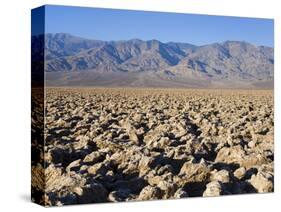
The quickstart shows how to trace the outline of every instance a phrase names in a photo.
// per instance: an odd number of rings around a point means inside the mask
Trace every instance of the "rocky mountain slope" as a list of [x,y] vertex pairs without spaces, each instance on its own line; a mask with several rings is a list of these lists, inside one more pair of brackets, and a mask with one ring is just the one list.
[[[137,39],[122,41],[106,41],[92,40],[76,37],[69,34],[61,33],[56,34],[46,34],[45,39],[45,57],[46,59],[45,68],[47,79],[47,85],[83,85],[88,86],[93,85],[106,86],[177,87],[273,87],[274,67],[274,49],[270,47],[260,46],[256,46],[246,42],[236,41],[228,41],[221,43],[214,43],[209,45],[197,46],[191,44],[171,42],[165,43],[155,40],[151,40],[145,41]],[[33,37],[32,41],[33,53],[39,52],[43,45],[38,45],[40,39]]]

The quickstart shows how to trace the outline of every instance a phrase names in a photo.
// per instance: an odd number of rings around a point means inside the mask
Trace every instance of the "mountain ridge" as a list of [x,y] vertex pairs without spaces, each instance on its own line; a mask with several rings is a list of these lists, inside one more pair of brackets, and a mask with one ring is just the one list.
[[[53,74],[58,76],[63,75],[60,80],[54,80],[58,84],[73,72],[78,72],[74,75],[85,72],[92,72],[98,75],[107,75],[111,77],[114,75],[118,79],[118,73],[126,73],[134,76],[134,80],[140,80],[149,76],[156,79],[155,82],[159,83],[159,81],[167,82],[167,88],[170,81],[173,85],[177,82],[182,88],[182,81],[186,81],[186,86],[190,85],[192,81],[197,80],[201,85],[204,81],[215,85],[222,84],[226,87],[234,82],[238,85],[242,84],[246,87],[256,86],[257,83],[268,84],[271,89],[273,87],[274,69],[274,48],[254,45],[244,41],[227,41],[199,46],[187,43],[177,42],[162,42],[154,39],[146,41],[139,39],[134,39],[118,41],[106,41],[86,39],[59,32],[58,34],[46,34],[44,42],[45,54],[45,71],[49,77],[54,72],[59,72],[64,74]],[[34,55],[42,49],[42,40],[40,43],[38,38],[32,37],[32,51]],[[90,79],[83,79],[83,74],[81,74],[81,80],[73,85],[81,84]],[[68,77],[69,83],[65,82],[61,82],[61,84],[73,84],[73,77]],[[130,81],[128,76],[128,83],[139,84]],[[94,86],[97,81],[92,77]],[[49,84],[53,85],[50,79]]]

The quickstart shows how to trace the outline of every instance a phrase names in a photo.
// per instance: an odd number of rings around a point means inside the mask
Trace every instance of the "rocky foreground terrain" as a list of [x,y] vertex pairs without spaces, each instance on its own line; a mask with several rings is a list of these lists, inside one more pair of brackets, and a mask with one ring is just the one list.
[[45,205],[63,205],[81,203],[115,202],[137,200],[148,200],[236,194],[274,192],[274,147],[273,143],[274,123],[273,91],[253,90],[244,91],[232,90],[201,90],[179,89],[137,89],[65,88],[48,88],[46,96],[45,121],[45,148],[41,155],[45,163],[33,163],[32,167],[33,179],[33,192],[45,190],[41,200]]

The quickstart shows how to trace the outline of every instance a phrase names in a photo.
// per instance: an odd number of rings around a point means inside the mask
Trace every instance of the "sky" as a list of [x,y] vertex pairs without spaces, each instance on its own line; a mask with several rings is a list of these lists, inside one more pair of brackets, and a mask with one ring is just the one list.
[[54,6],[48,5],[45,11],[45,33],[67,33],[86,38],[108,41],[115,40],[127,40],[136,38],[144,40],[156,39],[163,42],[169,42],[169,41],[190,43],[197,45],[201,45],[230,40],[246,41],[256,45],[274,46],[274,24],[273,19],[245,18],[237,17],[216,16],[174,13],[153,12],[105,9],[79,7],[59,6]]

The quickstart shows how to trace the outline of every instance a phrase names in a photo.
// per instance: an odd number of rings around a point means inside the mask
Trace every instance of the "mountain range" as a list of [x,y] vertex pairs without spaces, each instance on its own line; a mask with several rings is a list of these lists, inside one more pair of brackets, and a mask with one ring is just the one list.
[[173,42],[161,42],[157,40],[150,40],[146,41],[138,39],[125,40],[119,41],[108,41],[94,40],[78,37],[65,33],[48,34],[32,37],[32,58],[35,60],[45,58],[45,62],[44,66],[47,86],[109,86],[114,87],[118,86],[153,87],[187,87],[220,88],[273,88],[274,68],[274,48],[263,46],[258,46],[242,41],[228,41],[199,46],[187,43]]

